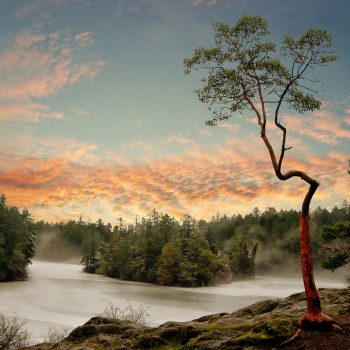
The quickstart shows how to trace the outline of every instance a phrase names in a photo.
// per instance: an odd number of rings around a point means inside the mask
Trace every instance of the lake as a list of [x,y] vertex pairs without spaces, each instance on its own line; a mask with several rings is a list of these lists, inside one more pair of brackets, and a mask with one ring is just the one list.
[[[264,299],[287,296],[293,293],[303,291],[302,278],[259,276],[252,280],[234,282],[213,287],[192,288],[168,287],[136,282],[123,281],[99,275],[83,273],[80,265],[35,261],[29,268],[28,280],[24,281],[0,283],[0,313],[7,315],[15,314],[27,320],[27,327],[33,335],[33,339],[37,342],[41,341],[49,328],[77,327],[105,309],[107,300],[118,306],[124,307],[129,304],[137,306],[149,306],[148,312],[150,316],[149,325],[159,325],[169,320],[178,321],[191,320],[210,313],[229,312]],[[317,287],[340,288],[345,286],[344,282],[316,278]]]

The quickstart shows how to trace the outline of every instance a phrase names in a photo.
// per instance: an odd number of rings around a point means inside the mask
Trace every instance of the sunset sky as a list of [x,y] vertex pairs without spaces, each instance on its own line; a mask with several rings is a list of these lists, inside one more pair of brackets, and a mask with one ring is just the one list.
[[[320,111],[299,116],[286,110],[282,117],[289,130],[288,146],[294,146],[286,155],[284,170],[295,169],[304,170],[321,183],[312,203],[312,208],[319,206],[330,208],[349,198],[350,178],[347,174],[350,145],[350,0],[67,0],[0,0],[0,193],[5,193],[9,204],[29,209],[36,219],[54,221],[83,218],[94,221],[100,218],[115,224],[119,216],[131,221],[136,215],[144,215],[155,209],[180,217],[187,212],[198,218],[209,218],[217,213],[230,215],[249,212],[256,206],[262,210],[272,205],[278,209],[300,208],[307,186],[298,179],[282,183],[275,178],[268,154],[261,140],[253,114],[235,115],[227,122],[212,128],[204,125],[210,114],[205,104],[199,102],[193,90],[199,87],[204,72],[184,76],[183,59],[191,56],[197,46],[213,46],[213,21],[225,21],[233,24],[244,14],[260,15],[269,21],[272,39],[278,41],[286,33],[298,36],[312,25],[332,32],[338,61],[318,74],[325,83],[324,102]],[[279,135],[273,127],[268,134],[277,142]]]

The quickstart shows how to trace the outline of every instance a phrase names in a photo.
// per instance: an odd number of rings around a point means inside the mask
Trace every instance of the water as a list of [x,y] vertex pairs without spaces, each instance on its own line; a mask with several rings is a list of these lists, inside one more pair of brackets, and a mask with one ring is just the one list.
[[[124,307],[129,304],[137,306],[144,305],[149,307],[150,325],[158,325],[170,320],[177,321],[191,320],[210,313],[229,312],[264,299],[287,296],[293,293],[303,291],[301,278],[257,277],[253,280],[235,282],[218,286],[189,289],[174,287],[167,287],[135,282],[122,281],[99,275],[87,274],[81,271],[81,265],[36,261],[29,267],[29,280],[17,282],[0,283],[0,313],[7,315],[15,314],[27,320],[27,327],[33,336],[34,341],[38,342],[42,341],[49,328],[58,328],[67,327],[71,329],[83,324],[92,317],[102,312],[106,306],[106,300],[112,301],[114,305]],[[317,287],[340,288],[345,287],[343,282],[317,279]]]

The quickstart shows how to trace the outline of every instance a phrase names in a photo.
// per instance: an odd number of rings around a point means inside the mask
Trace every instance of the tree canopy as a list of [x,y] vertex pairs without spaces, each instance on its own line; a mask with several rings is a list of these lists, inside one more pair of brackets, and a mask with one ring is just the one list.
[[[283,102],[287,103],[290,108],[300,112],[310,111],[320,108],[321,102],[316,89],[320,81],[312,74],[317,67],[326,65],[337,58],[333,53],[331,35],[327,31],[315,28],[311,28],[299,37],[295,39],[288,35],[284,36],[281,45],[277,50],[276,44],[267,40],[269,33],[267,21],[258,16],[251,16],[245,15],[235,25],[231,26],[226,23],[220,22],[214,23],[215,37],[215,46],[211,48],[200,47],[196,49],[193,56],[184,60],[185,72],[189,74],[192,70],[204,69],[208,71],[208,76],[202,79],[202,88],[196,90],[200,101],[208,103],[214,115],[207,123],[213,126],[219,121],[232,117],[234,112],[255,109],[262,118],[259,122],[264,127],[267,112],[264,107],[265,104],[275,104],[275,121],[278,122],[278,114],[280,107]],[[262,113],[256,108],[261,104]]]
[[26,210],[20,211],[15,207],[11,207],[7,205],[5,196],[1,194],[0,199],[0,281],[4,281],[13,280],[25,277],[27,265],[31,263],[31,259],[34,254],[35,232],[35,226],[31,214]]

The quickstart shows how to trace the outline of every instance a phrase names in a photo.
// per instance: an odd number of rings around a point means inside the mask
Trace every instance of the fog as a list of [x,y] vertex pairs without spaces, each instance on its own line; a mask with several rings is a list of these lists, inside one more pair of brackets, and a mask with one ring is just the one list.
[[[42,341],[49,328],[69,327],[71,329],[82,324],[105,309],[106,304],[105,300],[111,300],[114,305],[125,306],[129,304],[137,306],[142,305],[149,306],[150,325],[158,325],[169,320],[178,321],[190,320],[211,313],[230,312],[260,300],[279,297],[284,297],[303,290],[301,278],[273,277],[258,276],[252,280],[239,281],[212,287],[191,288],[167,287],[137,282],[122,281],[99,275],[83,273],[80,266],[75,264],[46,262],[35,260],[29,269],[28,281],[0,283],[0,312],[9,316],[15,314],[28,320],[27,326],[36,342]],[[317,278],[317,287],[331,287],[340,288],[345,286],[342,281],[332,281]]]
[[55,262],[64,262],[79,263],[81,258],[81,252],[79,248],[71,244],[66,240],[63,239],[60,232],[51,231],[49,232],[42,232],[39,234],[37,236],[35,244],[35,258],[38,260],[50,261]]

